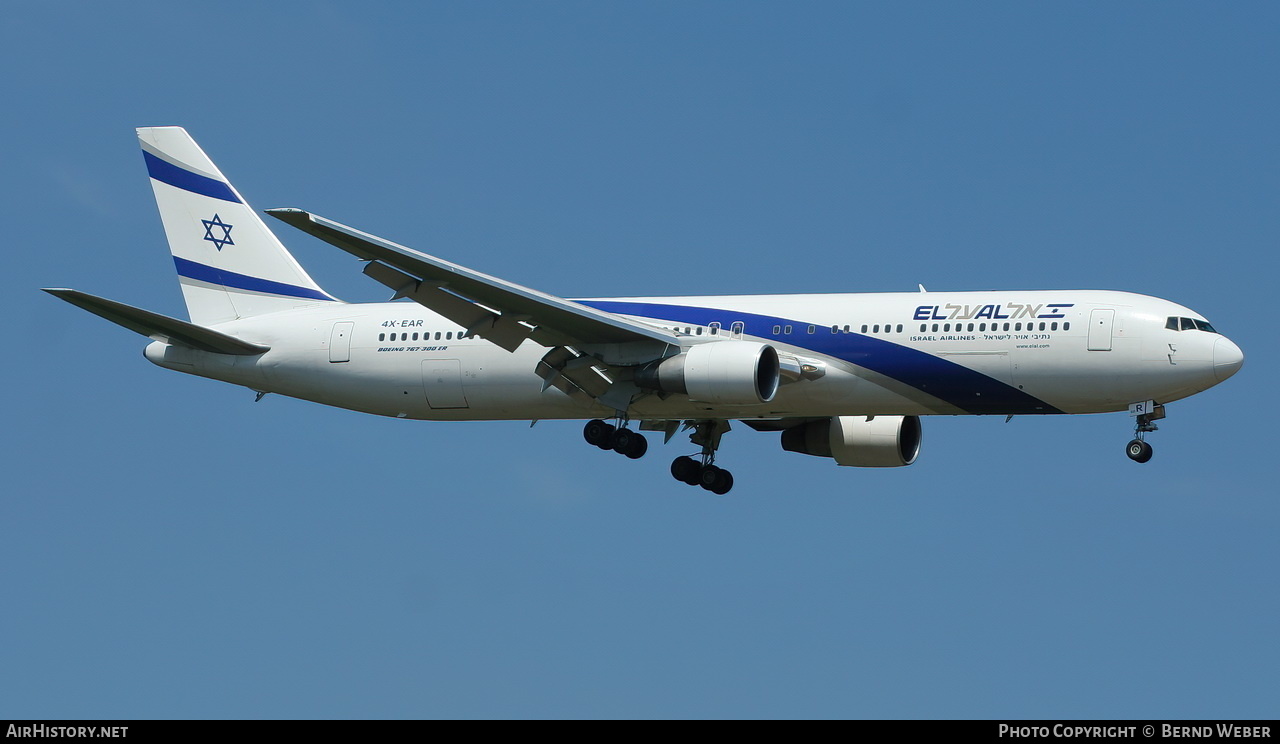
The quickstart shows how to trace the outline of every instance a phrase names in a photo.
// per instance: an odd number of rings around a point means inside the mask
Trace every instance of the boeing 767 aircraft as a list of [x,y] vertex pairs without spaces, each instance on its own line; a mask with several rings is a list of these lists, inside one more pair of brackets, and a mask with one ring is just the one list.
[[921,415],[1082,414],[1129,410],[1137,424],[1126,454],[1139,463],[1153,456],[1145,437],[1165,415],[1166,404],[1206,390],[1238,372],[1243,352],[1198,313],[1167,300],[1127,292],[1092,290],[939,292],[564,299],[460,266],[298,209],[271,209],[267,214],[365,260],[364,274],[412,302],[346,304],[319,287],[182,127],[151,127],[136,130],[191,320],[186,322],[70,289],[45,291],[151,339],[144,356],[162,367],[287,396],[379,415],[434,421],[584,419],[587,443],[634,459],[646,454],[644,431],[662,432],[668,442],[683,426],[701,455],[676,457],[670,468],[675,479],[723,495],[734,485],[731,473],[715,464],[723,435],[736,420],[757,431],[779,432],[783,450],[833,459],[842,466],[886,467],[911,465],[921,449]]

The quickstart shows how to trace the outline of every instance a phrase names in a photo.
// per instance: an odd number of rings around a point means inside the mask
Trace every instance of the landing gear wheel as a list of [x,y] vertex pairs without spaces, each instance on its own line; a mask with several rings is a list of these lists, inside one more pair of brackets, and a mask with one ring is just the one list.
[[642,457],[647,453],[648,447],[647,439],[642,435],[637,434],[634,440],[634,444],[623,454],[631,459],[638,459]]
[[614,451],[624,455],[631,459],[640,459],[647,451],[647,441],[644,436],[626,428],[621,428],[614,431],[611,436],[611,447]]
[[603,449],[607,450],[612,448],[612,438],[615,431],[615,427],[602,420],[597,419],[588,421],[583,430],[584,438],[588,443]]
[[732,476],[728,471],[713,465],[708,465],[701,470],[698,483],[704,489],[723,496],[732,488],[733,482]]
[[1150,460],[1153,455],[1153,449],[1151,445],[1142,440],[1134,439],[1127,446],[1126,453],[1129,458],[1139,463],[1144,463]]
[[677,480],[692,486],[699,485],[702,468],[701,464],[691,457],[685,456],[676,458],[672,463],[670,470],[673,477]]

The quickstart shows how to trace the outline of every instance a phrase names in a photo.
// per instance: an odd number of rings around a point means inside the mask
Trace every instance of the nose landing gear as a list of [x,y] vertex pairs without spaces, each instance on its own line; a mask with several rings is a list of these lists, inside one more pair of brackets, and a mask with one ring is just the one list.
[[1135,438],[1129,442],[1126,448],[1126,454],[1132,460],[1139,463],[1149,462],[1153,455],[1153,447],[1145,441],[1145,434],[1158,430],[1157,426],[1154,422],[1165,417],[1165,412],[1163,404],[1154,404],[1147,413],[1137,413],[1137,421],[1135,429]]
[[1126,452],[1129,458],[1140,463],[1144,463],[1150,460],[1153,455],[1153,450],[1152,446],[1141,439],[1133,439],[1127,446]]

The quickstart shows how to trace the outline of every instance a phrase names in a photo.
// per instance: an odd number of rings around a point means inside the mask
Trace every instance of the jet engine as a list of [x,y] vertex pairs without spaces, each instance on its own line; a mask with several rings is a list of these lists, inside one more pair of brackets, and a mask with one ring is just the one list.
[[841,466],[880,467],[893,467],[909,465],[914,462],[919,452],[922,436],[921,425],[918,416],[839,416],[803,424],[784,430],[781,436],[782,448],[787,451],[832,458]]
[[771,345],[744,341],[721,341],[699,344],[677,355],[647,363],[635,369],[634,382],[638,387],[662,392],[687,394],[694,401],[732,405],[749,405],[772,402],[780,383],[780,363],[777,351]]

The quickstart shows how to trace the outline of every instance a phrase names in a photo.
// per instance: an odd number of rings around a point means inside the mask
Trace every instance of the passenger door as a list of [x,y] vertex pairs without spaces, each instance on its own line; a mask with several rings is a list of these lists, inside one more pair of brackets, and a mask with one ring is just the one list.
[[1087,350],[1094,351],[1110,351],[1112,347],[1112,333],[1115,311],[1114,309],[1100,309],[1092,310],[1090,318],[1090,324],[1088,333]]
[[329,350],[329,362],[334,363],[344,363],[350,360],[351,337],[353,332],[354,322],[339,322],[334,324],[331,334]]

